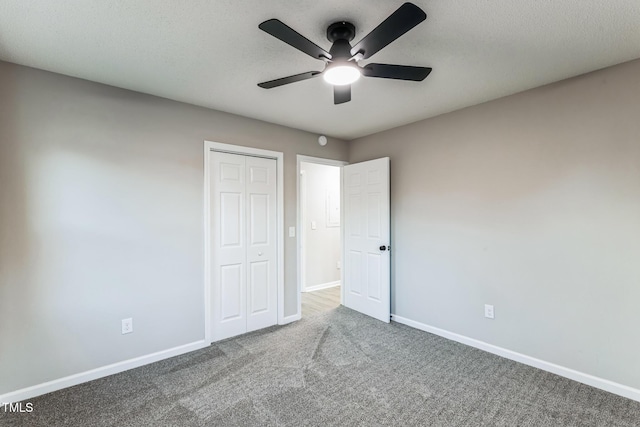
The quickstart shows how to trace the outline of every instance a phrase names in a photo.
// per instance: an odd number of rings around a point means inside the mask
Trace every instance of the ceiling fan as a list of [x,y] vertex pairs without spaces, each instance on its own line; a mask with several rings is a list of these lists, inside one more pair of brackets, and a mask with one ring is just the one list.
[[332,44],[329,53],[277,19],[271,19],[259,24],[260,29],[314,58],[326,62],[323,71],[311,71],[260,83],[257,86],[268,89],[316,77],[322,75],[326,81],[334,86],[334,105],[351,101],[351,84],[361,76],[416,81],[423,81],[433,69],[425,67],[371,63],[364,66],[357,65],[360,60],[367,59],[426,19],[426,14],[417,5],[406,2],[353,47],[349,44],[355,36],[355,26],[349,22],[341,21],[331,24],[327,30],[327,38]]

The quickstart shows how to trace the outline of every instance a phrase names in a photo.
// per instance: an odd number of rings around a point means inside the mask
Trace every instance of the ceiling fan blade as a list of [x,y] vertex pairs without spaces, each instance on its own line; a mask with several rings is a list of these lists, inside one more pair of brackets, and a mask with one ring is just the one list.
[[258,86],[262,88],[268,89],[292,83],[312,78],[317,76],[322,73],[318,71],[312,71],[277,79],[265,82],[259,83]]
[[417,6],[407,2],[400,7],[352,48],[351,51],[351,56],[362,55],[359,59],[367,59],[420,23],[426,19],[426,13]]
[[326,51],[318,46],[277,19],[272,19],[262,22],[259,26],[260,29],[277,38],[293,47],[314,58],[319,59],[331,59],[332,56]]
[[348,102],[351,100],[351,85],[335,85],[334,88],[334,104],[340,104]]
[[367,65],[362,68],[362,75],[369,77],[373,77],[394,79],[416,81],[422,81],[429,75],[433,68],[423,67],[385,64],[379,64],[373,63]]

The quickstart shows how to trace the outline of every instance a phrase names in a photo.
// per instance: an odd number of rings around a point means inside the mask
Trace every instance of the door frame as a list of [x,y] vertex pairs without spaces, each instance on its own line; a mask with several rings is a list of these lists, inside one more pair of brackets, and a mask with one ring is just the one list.
[[[297,321],[302,318],[301,303],[303,269],[302,260],[304,237],[302,219],[302,205],[301,170],[300,166],[301,162],[311,163],[339,167],[340,171],[341,213],[340,211],[341,224],[340,229],[341,265],[340,277],[341,285],[344,283],[343,271],[344,261],[344,238],[343,215],[342,202],[343,204],[343,178],[342,167],[350,163],[344,161],[301,155],[296,155],[296,184],[297,200],[296,207],[297,211],[296,218],[296,227],[297,231],[296,238],[297,291],[296,297],[297,299],[297,312],[295,316]],[[344,286],[341,286],[341,304],[343,301],[343,294]]]
[[212,252],[210,235],[211,227],[210,221],[211,215],[211,200],[210,175],[212,167],[209,160],[209,155],[211,151],[276,159],[276,229],[277,261],[277,324],[285,324],[284,308],[284,216],[283,153],[279,152],[244,146],[235,145],[204,140],[204,207],[203,211],[204,235],[204,310],[205,332],[205,342],[210,344],[212,335],[211,326],[211,256]]

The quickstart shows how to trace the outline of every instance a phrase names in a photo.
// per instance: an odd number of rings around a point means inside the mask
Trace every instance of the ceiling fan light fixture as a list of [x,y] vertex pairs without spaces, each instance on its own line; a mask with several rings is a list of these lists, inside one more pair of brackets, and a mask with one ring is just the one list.
[[276,18],[262,22],[258,27],[265,32],[307,55],[326,64],[323,71],[310,71],[259,83],[259,87],[269,89],[321,76],[333,87],[335,105],[351,101],[351,86],[360,76],[411,81],[422,81],[433,70],[428,67],[367,63],[364,68],[359,65],[361,60],[366,60],[426,19],[426,13],[413,3],[405,2],[382,22],[353,46],[350,43],[355,37],[355,25],[346,21],[337,21],[327,27],[327,38],[332,44],[328,52]]
[[337,65],[329,68],[323,73],[323,77],[326,82],[330,84],[335,86],[348,85],[353,83],[359,79],[361,75],[361,73],[358,66],[352,65]]

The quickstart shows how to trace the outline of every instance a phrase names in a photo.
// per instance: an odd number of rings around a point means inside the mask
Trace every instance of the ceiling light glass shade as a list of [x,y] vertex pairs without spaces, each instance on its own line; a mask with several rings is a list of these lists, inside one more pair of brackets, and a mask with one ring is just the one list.
[[357,66],[347,65],[338,65],[329,68],[323,73],[323,77],[325,81],[332,85],[347,85],[353,83],[359,79],[361,74]]

